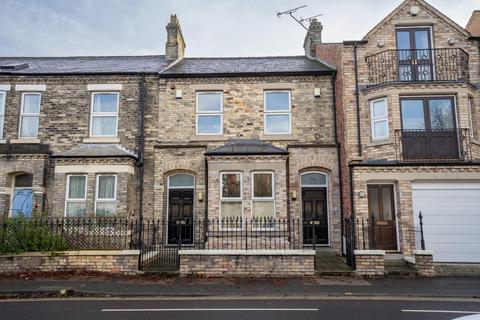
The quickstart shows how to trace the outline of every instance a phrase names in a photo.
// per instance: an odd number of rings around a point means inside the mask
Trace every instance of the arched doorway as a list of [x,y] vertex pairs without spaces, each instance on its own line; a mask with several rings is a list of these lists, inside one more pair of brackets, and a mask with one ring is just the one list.
[[20,174],[13,177],[13,188],[11,204],[10,208],[12,217],[16,217],[20,215],[28,218],[32,217],[33,205],[34,193],[32,188],[33,180],[33,175],[25,173],[26,174]]
[[167,240],[169,244],[193,244],[193,224],[194,198],[195,180],[193,175],[187,174],[176,174],[168,177],[168,205],[167,220],[168,238]]
[[328,178],[327,174],[320,172],[306,172],[301,174],[300,178],[301,182],[302,208],[302,215],[304,223],[303,234],[304,244],[309,245],[329,245],[328,212],[328,195],[327,191],[328,187]]

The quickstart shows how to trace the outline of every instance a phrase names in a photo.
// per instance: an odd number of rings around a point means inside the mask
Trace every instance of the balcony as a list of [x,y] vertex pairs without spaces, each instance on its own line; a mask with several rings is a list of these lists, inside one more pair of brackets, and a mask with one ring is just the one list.
[[420,49],[398,50],[388,50],[369,56],[365,58],[368,68],[368,86],[374,86],[386,83],[400,83],[404,82],[408,83],[443,82],[469,82],[469,54],[460,48],[443,48],[441,49]]
[[466,161],[471,159],[470,140],[469,129],[437,130],[427,130],[395,130],[395,144],[396,156],[398,160],[403,161]]

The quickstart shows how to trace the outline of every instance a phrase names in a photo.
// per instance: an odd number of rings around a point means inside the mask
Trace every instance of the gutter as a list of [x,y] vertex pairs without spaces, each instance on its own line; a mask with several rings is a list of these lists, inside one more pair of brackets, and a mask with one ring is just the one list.
[[459,161],[441,162],[428,162],[422,161],[424,162],[402,162],[380,163],[351,163],[348,165],[350,168],[359,167],[421,167],[430,166],[434,167],[441,166],[480,166],[480,161],[475,161],[463,162]]
[[300,72],[296,71],[288,72],[249,72],[227,73],[169,73],[171,74],[165,73],[160,74],[160,78],[201,78],[224,77],[245,77],[268,76],[301,76],[310,75],[314,76],[323,75],[330,75],[332,72],[332,70],[326,70],[324,71],[304,71]]

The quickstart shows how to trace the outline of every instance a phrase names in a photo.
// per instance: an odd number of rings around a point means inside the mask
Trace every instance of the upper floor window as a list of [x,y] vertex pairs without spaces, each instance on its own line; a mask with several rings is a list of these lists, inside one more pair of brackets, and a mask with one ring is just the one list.
[[379,140],[388,139],[389,135],[388,118],[388,112],[387,99],[385,98],[374,100],[370,102],[371,124],[372,141]]
[[20,127],[19,134],[20,138],[37,138],[38,134],[39,126],[40,106],[41,100],[41,93],[22,93],[22,100],[20,120]]
[[103,92],[101,93],[92,93],[91,123],[90,124],[90,136],[95,137],[117,137],[118,116],[119,98],[119,93],[115,92]]
[[4,136],[3,131],[4,133],[4,125],[5,111],[6,93],[1,91],[0,92],[0,140],[2,140]]
[[275,213],[274,206],[275,208],[274,199],[274,172],[253,172],[252,175],[253,190],[252,203],[252,219],[268,220],[274,218]]
[[96,187],[95,212],[95,216],[112,216],[116,214],[116,202],[117,176],[115,175],[102,174],[97,176]]
[[290,91],[265,91],[264,96],[264,134],[291,134],[291,95]]
[[197,92],[196,97],[196,135],[221,135],[223,132],[223,122],[222,118],[223,104],[223,92]]
[[86,211],[87,185],[87,175],[82,175],[77,174],[75,175],[67,175],[67,184],[65,206],[65,217],[74,217],[85,216]]

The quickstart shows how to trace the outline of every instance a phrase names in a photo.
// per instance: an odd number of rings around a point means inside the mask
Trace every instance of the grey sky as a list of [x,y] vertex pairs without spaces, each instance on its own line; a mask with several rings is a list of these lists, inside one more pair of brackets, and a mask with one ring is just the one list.
[[[166,35],[165,26],[171,13],[176,13],[180,20],[187,46],[186,56],[248,56],[301,54],[305,31],[287,16],[278,19],[274,13],[305,4],[309,6],[299,12],[300,16],[307,17],[322,13],[321,21],[324,25],[323,37],[325,42],[359,39],[383,17],[396,7],[403,0],[183,0],[2,0],[0,12],[0,56],[118,55],[163,54]],[[473,9],[480,9],[480,0],[428,0],[431,4],[464,27]]]

